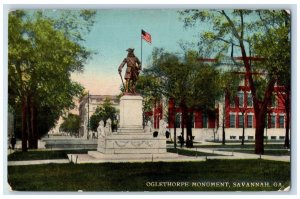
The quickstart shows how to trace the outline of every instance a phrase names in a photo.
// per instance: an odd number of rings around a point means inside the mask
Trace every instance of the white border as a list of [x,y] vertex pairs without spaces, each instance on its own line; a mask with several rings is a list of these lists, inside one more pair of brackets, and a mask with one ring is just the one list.
[[[291,129],[293,133],[291,143],[293,148],[292,153],[292,170],[293,174],[292,179],[292,195],[284,195],[287,193],[253,192],[248,193],[246,192],[233,193],[223,192],[201,192],[181,193],[172,192],[160,194],[165,196],[171,194],[169,197],[176,198],[181,198],[185,195],[190,195],[186,197],[195,198],[200,196],[191,194],[207,195],[205,197],[240,198],[241,194],[246,198],[251,198],[259,196],[263,197],[282,198],[282,194],[288,198],[296,198],[299,193],[297,194],[298,182],[296,182],[297,176],[297,172],[296,165],[300,165],[296,156],[297,148],[297,140],[299,144],[299,136],[297,136],[297,123],[299,123],[297,115],[299,111],[297,104],[298,95],[297,90],[300,80],[297,80],[298,71],[296,58],[298,45],[297,40],[297,27],[299,27],[299,22],[297,13],[298,1],[296,0],[268,0],[252,1],[254,0],[236,1],[232,0],[226,1],[208,0],[201,0],[201,7],[206,8],[236,8],[241,7],[249,9],[254,8],[282,8],[283,3],[288,8],[292,9],[292,16],[293,26],[292,37],[293,41],[292,52],[292,90],[292,110],[293,120]],[[118,1],[116,0],[102,0],[100,4],[96,5],[99,1],[91,0],[86,0],[81,3],[68,0],[56,0],[41,2],[43,1],[27,0],[3,0],[0,10],[0,17],[1,25],[0,29],[4,31],[1,31],[1,47],[7,47],[7,43],[2,39],[6,36],[4,30],[6,30],[3,25],[5,13],[7,13],[7,9],[14,8],[78,8],[82,7],[93,8],[97,7],[108,8],[188,8],[199,7],[199,1],[184,0],[184,4],[176,2],[173,0],[164,0],[162,4],[160,0],[152,0],[150,5],[148,1],[143,2],[135,0]],[[0,99],[1,109],[3,113],[0,117],[0,125],[3,130],[1,134],[4,141],[4,146],[0,148],[0,153],[3,160],[6,160],[7,154],[5,150],[6,145],[4,132],[7,127],[7,77],[3,74],[7,74],[7,65],[3,64],[4,67],[1,67],[0,73],[3,78],[2,90]],[[122,193],[114,193],[114,194],[123,198],[135,198],[140,197],[152,199],[158,193],[138,193],[144,196],[137,195],[137,193]],[[15,195],[3,195],[4,198],[15,198],[20,196],[23,198],[38,198],[42,197],[51,198],[55,196],[40,196],[41,193],[31,193],[27,194]],[[5,161],[3,166],[1,163],[1,173],[3,176],[2,180],[5,180],[6,170],[6,164]],[[4,63],[7,61],[5,50],[0,54],[0,59]],[[71,193],[73,198],[83,197],[84,193],[75,193]],[[115,196],[108,192],[105,198],[114,198]],[[98,198],[104,196],[89,195],[88,198]],[[1,184],[1,193],[4,193],[5,184]],[[59,193],[59,196],[66,197],[67,195]],[[294,6],[288,5],[286,4],[294,4]]]

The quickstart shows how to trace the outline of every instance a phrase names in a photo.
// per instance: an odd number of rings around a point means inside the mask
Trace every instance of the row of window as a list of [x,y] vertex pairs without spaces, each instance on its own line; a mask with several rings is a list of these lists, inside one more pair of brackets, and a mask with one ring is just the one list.
[[[244,93],[240,92],[239,92],[237,96],[238,101],[236,102],[238,102],[238,106],[240,107],[244,107]],[[247,107],[253,107],[253,101],[251,93],[248,93],[247,96]],[[231,100],[230,107],[234,108],[236,103],[235,104],[235,100]]]
[[[236,126],[236,115],[231,114],[230,117],[230,128],[242,128],[243,126],[249,128],[253,128],[253,115],[247,115],[247,121],[244,120],[244,115],[238,115],[238,126]],[[269,119],[271,121],[267,121],[266,125],[270,128],[276,128],[277,126],[276,115],[271,115]],[[279,128],[284,128],[284,117],[283,115],[279,115]],[[267,123],[270,122],[270,124]],[[247,123],[244,123],[245,122]]]
[[[244,100],[245,93],[243,92],[239,92],[237,95],[237,100],[238,100],[237,102],[239,107],[245,107],[243,106],[252,107],[253,107],[253,102],[252,95],[251,93],[247,93],[247,102],[245,103],[247,103],[245,106]],[[272,95],[271,103],[271,107],[276,107],[278,106],[278,102],[276,96],[274,95]],[[231,100],[230,105],[231,108],[234,108],[236,104],[235,101],[236,100]]]
[[[285,138],[285,136],[270,136],[270,139],[273,140],[277,140],[277,138],[280,140],[284,140]],[[254,140],[254,136],[248,136],[246,137],[245,135],[245,139],[248,138],[247,140]],[[230,136],[230,140],[237,140],[237,136]],[[241,140],[242,140],[242,136],[238,136],[238,139]],[[269,137],[265,136],[264,135],[264,139],[266,139]]]
[[[207,114],[202,114],[202,128],[208,128],[208,118]],[[176,115],[176,128],[181,128],[181,115],[182,114],[178,113]],[[194,114],[192,117],[191,127],[193,128],[195,127]]]

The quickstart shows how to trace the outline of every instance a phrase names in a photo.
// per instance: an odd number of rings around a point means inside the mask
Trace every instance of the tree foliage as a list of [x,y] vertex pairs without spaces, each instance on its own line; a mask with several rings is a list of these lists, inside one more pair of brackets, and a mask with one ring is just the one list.
[[74,114],[70,113],[69,112],[68,116],[63,118],[64,120],[64,121],[60,126],[59,130],[62,132],[66,132],[71,134],[69,135],[73,135],[78,136],[79,132],[80,124],[80,119],[79,115]]
[[[214,10],[210,11],[200,10],[186,10],[181,12],[185,26],[188,27],[194,26],[199,22],[210,24],[210,30],[201,32],[201,36],[199,40],[199,49],[205,52],[219,56],[230,54],[234,63],[234,56],[242,56],[243,69],[248,80],[253,98],[253,104],[255,112],[256,124],[256,144],[255,151],[258,155],[264,153],[263,136],[265,123],[264,119],[267,111],[267,107],[270,102],[275,83],[279,80],[280,74],[286,72],[285,68],[290,66],[288,60],[290,60],[289,55],[289,46],[288,33],[290,29],[289,25],[290,17],[285,10]],[[262,57],[265,62],[269,59],[269,63],[260,64],[257,61],[253,62],[251,57],[255,48],[255,56],[267,56],[266,52],[270,50],[272,53],[272,57]],[[275,40],[267,45],[266,40],[261,39],[265,36]],[[254,73],[261,73],[263,76],[254,75]],[[262,49],[256,48],[263,43]],[[276,37],[283,34],[283,37]]]
[[113,107],[111,101],[110,103],[110,99],[106,98],[103,104],[103,105],[97,107],[94,114],[91,116],[90,121],[90,127],[92,131],[96,131],[100,121],[103,120],[105,125],[106,125],[106,121],[109,119],[111,119],[112,123],[112,130],[116,129],[117,125],[117,113],[118,113],[115,107]]
[[[191,126],[190,123],[192,118],[190,113],[188,111],[190,108],[198,110],[214,112],[215,107],[215,103],[222,93],[219,83],[219,72],[214,66],[205,64],[198,61],[199,55],[196,51],[186,51],[182,57],[176,54],[167,52],[162,49],[154,49],[152,57],[152,63],[151,67],[145,70],[145,74],[154,78],[156,78],[159,83],[161,88],[160,93],[169,100],[175,101],[175,107],[180,107],[182,111],[182,126]],[[187,133],[188,143],[191,143],[192,133],[191,128],[187,128]],[[185,131],[182,128],[182,133]],[[188,145],[192,147],[192,144]],[[176,110],[173,111],[175,114]]]
[[[93,24],[92,19],[94,12],[84,11],[76,11],[73,15],[65,16],[63,21],[60,14],[65,12],[60,12],[53,17],[47,15],[42,11],[30,11],[18,10],[9,13],[8,42],[9,46],[8,60],[8,81],[9,103],[22,118],[22,148],[26,151],[26,144],[28,139],[30,148],[37,148],[37,139],[48,132],[48,130],[54,126],[56,120],[66,111],[75,107],[73,100],[74,97],[79,97],[83,89],[81,85],[71,80],[71,73],[77,71],[82,71],[85,63],[92,56],[91,52],[82,45],[82,40],[83,34],[79,28],[89,27]],[[86,21],[85,25],[71,25],[82,22]],[[78,17],[74,18],[75,14]]]

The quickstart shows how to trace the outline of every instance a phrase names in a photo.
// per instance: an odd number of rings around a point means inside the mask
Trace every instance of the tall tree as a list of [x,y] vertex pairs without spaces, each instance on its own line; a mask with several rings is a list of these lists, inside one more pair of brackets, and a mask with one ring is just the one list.
[[[55,123],[54,121],[66,110],[74,107],[73,97],[79,96],[82,91],[82,86],[71,80],[71,73],[75,71],[82,71],[86,60],[91,57],[91,52],[83,46],[80,31],[75,31],[79,27],[83,28],[83,26],[71,26],[72,23],[77,23],[71,18],[65,18],[64,26],[60,26],[62,23],[60,18],[57,19],[48,17],[41,11],[28,11],[18,10],[9,13],[9,37],[8,41],[9,45],[9,61],[8,65],[9,69],[8,79],[9,93],[9,103],[17,107],[16,104],[21,104],[22,110],[22,150],[27,152],[27,140],[30,148],[37,148],[37,139],[47,132],[40,132],[39,123],[50,120],[51,124],[48,125],[52,127]],[[92,20],[92,12],[80,11],[76,11],[78,21]],[[50,111],[45,115],[40,115],[45,111]],[[76,32],[77,38],[72,32]]]
[[[204,111],[210,111],[214,112],[215,105],[215,101],[220,95],[220,90],[218,84],[218,71],[211,66],[197,61],[199,56],[197,52],[191,51],[186,52],[182,58],[173,53],[169,53],[160,49],[156,49],[153,53],[153,62],[151,67],[145,71],[147,75],[151,75],[159,79],[162,90],[162,95],[172,102],[174,106],[171,114],[175,115],[177,111],[176,107],[180,107],[182,114],[182,134],[185,127],[187,131],[187,146],[192,147],[192,138],[191,123],[193,115],[190,111],[192,109],[196,109]],[[174,117],[174,138],[176,138],[176,120]]]
[[[270,29],[282,29],[289,30],[289,25],[285,22],[291,20],[284,10],[273,10],[275,11],[261,10],[256,11],[248,10],[213,10],[209,11],[197,10],[186,10],[182,12],[184,23],[187,28],[194,25],[199,21],[213,24],[211,31],[202,32],[202,39],[199,43],[202,49],[203,46],[211,49],[215,49],[215,53],[228,53],[228,50],[233,49],[239,50],[233,55],[241,56],[247,78],[253,98],[253,103],[256,121],[255,140],[255,154],[263,154],[264,152],[263,138],[265,122],[265,116],[267,111],[267,107],[271,99],[274,86],[279,76],[279,72],[284,72],[282,69],[290,66],[282,59],[283,57],[278,52],[278,56],[270,58],[276,60],[277,64],[273,67],[266,67],[265,71],[260,68],[253,68],[252,59],[250,55],[252,50],[252,39],[255,35],[268,34]],[[259,96],[256,85],[255,78],[252,73],[256,70],[266,72],[265,77],[267,81],[263,90],[263,95]],[[275,42],[270,46],[268,47],[280,50],[281,45],[289,45],[287,39],[282,42]],[[289,33],[285,30],[285,34]]]
[[161,91],[162,87],[158,78],[155,78],[154,76],[142,74],[139,77],[136,88],[137,92],[143,96],[143,125],[146,125],[146,123],[149,119],[146,115],[147,112],[151,112],[158,102],[160,102],[162,99]]
[[290,15],[288,11],[285,10],[278,13],[270,11],[258,11],[261,20],[268,24],[273,24],[265,27],[266,34],[258,34],[254,35],[252,39],[253,47],[253,53],[260,56],[264,58],[262,61],[257,64],[259,68],[263,69],[265,71],[272,72],[278,86],[276,91],[274,91],[277,95],[278,99],[282,101],[285,107],[286,116],[285,121],[286,133],[284,146],[288,148],[290,147],[289,138],[290,121],[291,83],[291,50],[290,19]]

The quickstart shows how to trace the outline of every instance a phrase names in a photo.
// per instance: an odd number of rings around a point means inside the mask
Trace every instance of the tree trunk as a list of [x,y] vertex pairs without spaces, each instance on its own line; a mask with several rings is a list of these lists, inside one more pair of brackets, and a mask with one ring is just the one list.
[[31,104],[31,96],[27,96],[27,123],[28,140],[28,148],[30,149],[34,149],[33,139],[32,124],[32,120],[31,122],[32,118],[31,109],[32,109]]
[[184,132],[185,126],[187,119],[187,112],[186,107],[183,101],[181,105],[182,114],[181,129],[182,133],[181,131],[181,135],[184,142]]
[[174,101],[174,106],[173,108],[174,112],[173,110],[174,118],[173,122],[174,120],[174,147],[176,150],[177,146],[177,142],[176,127],[176,113],[175,100]]
[[186,130],[187,128],[186,132],[187,130],[186,143],[186,147],[190,148],[193,147],[192,131],[192,124],[191,126],[192,120],[192,114],[188,113],[185,115],[187,115],[186,120]]
[[23,152],[27,152],[27,142],[28,138],[27,129],[27,106],[26,97],[22,97],[22,150]]
[[260,114],[256,117],[256,121],[255,138],[255,154],[264,154],[264,136],[265,118],[265,114],[264,112],[260,112]]
[[225,145],[225,124],[223,119],[222,130],[222,144]]
[[32,150],[33,149],[37,149],[38,147],[38,143],[37,126],[37,111],[34,99],[32,96],[30,102],[31,106],[30,104],[31,118],[31,132],[32,136],[31,139],[33,140],[30,140]]
[[286,129],[285,136],[285,140],[284,147],[289,148],[290,148],[289,129],[290,131],[290,98],[287,96],[285,104],[286,116],[285,126],[286,125],[285,131]]
[[242,114],[243,118],[243,122],[242,133],[242,140],[241,145],[244,146],[245,132],[245,124],[244,111]]

